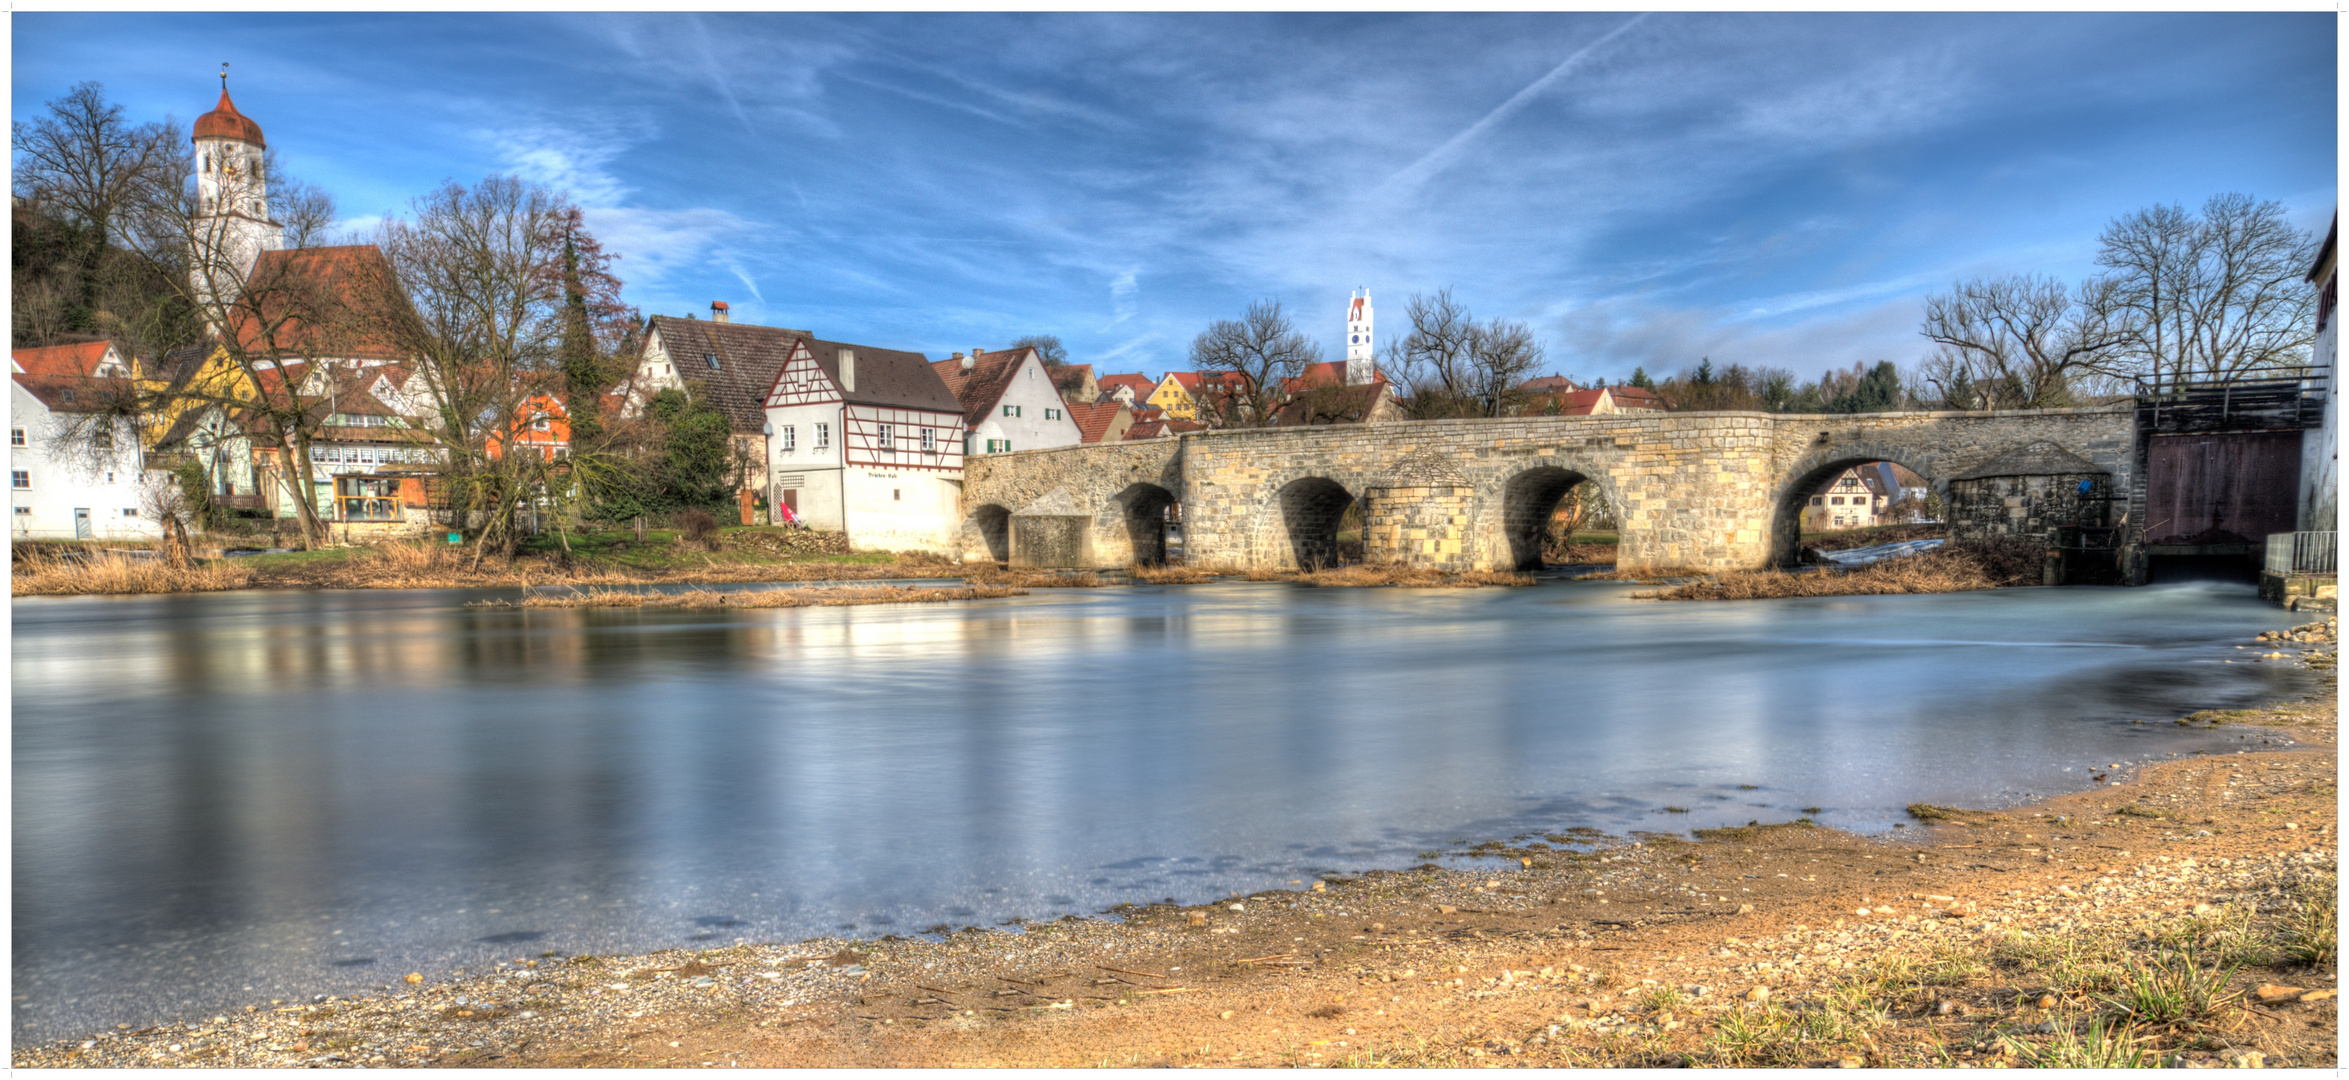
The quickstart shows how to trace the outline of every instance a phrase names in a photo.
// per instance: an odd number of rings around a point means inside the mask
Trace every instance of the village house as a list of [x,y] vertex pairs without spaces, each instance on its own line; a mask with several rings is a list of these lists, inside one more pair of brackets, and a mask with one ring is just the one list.
[[1141,373],[1102,375],[1097,382],[1098,392],[1101,396],[1118,400],[1130,407],[1138,409],[1146,405],[1160,382]]
[[1389,422],[1406,418],[1390,382],[1364,360],[1309,364],[1300,375],[1284,380],[1282,388],[1284,400],[1275,409],[1270,426],[1304,426],[1349,423]]
[[741,489],[755,493],[767,491],[770,473],[762,464],[772,459],[768,440],[766,398],[798,341],[814,337],[809,331],[731,323],[729,305],[715,300],[708,320],[656,315],[648,318],[638,366],[630,381],[622,416],[638,417],[652,397],[665,389],[686,387],[688,383],[729,421],[734,458],[746,464]]
[[963,407],[965,418],[965,457],[1074,445],[1083,441],[1082,433],[1036,348],[1025,347],[991,352],[979,348],[930,365]]
[[1603,415],[1635,410],[1664,411],[1668,407],[1663,399],[1652,391],[1627,384],[1576,390],[1554,391],[1545,390],[1537,394],[1534,411],[1552,415],[1576,416]]
[[922,354],[817,340],[795,332],[780,332],[786,338],[777,346],[787,358],[764,396],[771,505],[814,528],[843,531],[854,546],[895,550],[953,551],[950,539],[958,525],[966,431],[963,406]]
[[1904,494],[1894,475],[1891,463],[1875,462],[1848,469],[1811,497],[1803,510],[1801,528],[1807,532],[1869,527],[1890,523],[1889,510]]
[[1199,419],[1199,401],[1202,395],[1230,390],[1235,391],[1247,385],[1246,377],[1235,372],[1214,372],[1172,371],[1157,383],[1143,403],[1161,409],[1169,418],[1194,422]]
[[27,539],[154,539],[161,535],[160,523],[147,508],[149,484],[137,426],[129,418],[106,415],[131,394],[130,367],[109,342],[95,342],[12,351],[10,448],[12,511],[10,536]]

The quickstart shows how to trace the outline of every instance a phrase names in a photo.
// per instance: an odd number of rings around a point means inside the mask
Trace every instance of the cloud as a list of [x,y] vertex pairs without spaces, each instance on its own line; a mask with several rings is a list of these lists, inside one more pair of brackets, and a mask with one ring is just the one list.
[[1470,145],[1487,131],[1507,119],[1583,64],[1585,60],[1646,19],[1649,15],[1642,13],[1633,17],[1593,42],[1578,49],[1540,78],[1520,90],[1472,124],[1388,179],[1384,186],[1395,191],[1414,190],[1458,160]]
[[1659,378],[1711,358],[1716,365],[1738,364],[1787,368],[1808,380],[1828,370],[1889,359],[1906,365],[1925,350],[1917,332],[1922,312],[1921,300],[1912,294],[1857,310],[1779,327],[1758,327],[1732,313],[1704,309],[1656,307],[1638,298],[1607,298],[1587,303],[1549,322],[1553,366],[1583,377],[1621,378],[1640,365]]

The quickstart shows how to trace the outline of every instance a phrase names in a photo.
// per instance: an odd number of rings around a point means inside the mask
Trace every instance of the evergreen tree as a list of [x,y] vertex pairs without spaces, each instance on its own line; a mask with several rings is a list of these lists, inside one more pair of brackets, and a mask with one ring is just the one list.
[[1645,371],[1643,366],[1635,366],[1635,369],[1629,381],[1628,385],[1639,388],[1653,390],[1655,385],[1652,379]]

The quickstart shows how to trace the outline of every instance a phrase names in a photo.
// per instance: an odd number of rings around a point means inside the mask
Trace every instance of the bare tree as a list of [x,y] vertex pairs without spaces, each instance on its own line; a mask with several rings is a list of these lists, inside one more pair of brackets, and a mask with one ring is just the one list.
[[1190,363],[1202,376],[1198,418],[1216,427],[1248,427],[1268,425],[1287,381],[1296,377],[1322,353],[1318,344],[1297,330],[1277,299],[1252,302],[1240,320],[1217,320],[1193,340],[1189,352]]
[[1959,284],[1948,293],[1929,296],[1922,334],[1939,346],[1922,364],[1918,376],[1947,407],[1972,409],[2056,407],[2073,403],[2074,381],[2100,376],[2115,359],[2129,336],[2109,282],[2092,281],[2073,291],[2051,278],[2016,276],[1979,279]]
[[2314,298],[2301,280],[2315,253],[2316,236],[2289,226],[2281,203],[2257,201],[2239,193],[2209,198],[2198,217],[2174,205],[2156,205],[2114,221],[2102,234],[2098,263],[2108,269],[2112,300],[2126,318],[2128,336],[2122,359],[2129,372],[2157,377],[2229,380],[2249,372],[2305,363],[2314,336],[2308,310]]
[[1432,296],[1414,294],[1405,307],[1412,331],[1389,345],[1387,366],[1410,391],[1410,412],[1416,419],[1505,416],[1525,403],[1524,381],[1544,363],[1544,349],[1525,324],[1497,321],[1481,324],[1455,299],[1449,286]]
[[126,120],[122,106],[106,102],[102,85],[94,81],[79,83],[63,97],[46,103],[45,113],[28,122],[13,123],[14,194],[65,219],[81,231],[82,261],[81,301],[87,309],[100,307],[101,270],[109,245],[132,246],[125,228],[138,219],[137,209],[144,204],[168,200],[176,188],[185,155],[177,129],[167,122],[135,125]]
[[[518,513],[527,506],[552,506],[559,527],[580,495],[579,473],[604,463],[576,444],[563,456],[532,445],[528,433],[540,419],[549,419],[568,389],[564,360],[579,328],[576,261],[583,245],[592,245],[568,201],[549,189],[506,176],[492,176],[469,189],[453,183],[415,202],[413,219],[386,222],[379,237],[399,286],[371,293],[398,302],[379,311],[379,321],[418,361],[418,371],[436,410],[444,484],[476,536],[475,564],[488,552],[511,555],[520,538]],[[600,407],[593,397],[574,401],[570,414]]]
[[1068,364],[1068,351],[1059,337],[1051,334],[1031,334],[1020,337],[1011,343],[1009,349],[1014,352],[1024,348],[1032,347],[1036,349],[1042,362],[1049,368],[1058,368]]

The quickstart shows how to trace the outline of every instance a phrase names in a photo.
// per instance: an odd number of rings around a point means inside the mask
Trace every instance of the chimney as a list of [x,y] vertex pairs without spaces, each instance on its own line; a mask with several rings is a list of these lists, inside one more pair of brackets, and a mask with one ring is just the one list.
[[856,388],[855,365],[855,354],[853,349],[840,349],[837,354],[840,385],[844,392],[854,392]]
[[967,372],[973,370],[975,366],[976,358],[972,356],[967,356],[962,353],[958,352],[954,354],[954,358],[960,361],[960,370]]
[[729,307],[725,301],[720,300],[711,302],[712,321],[723,324],[730,322]]

